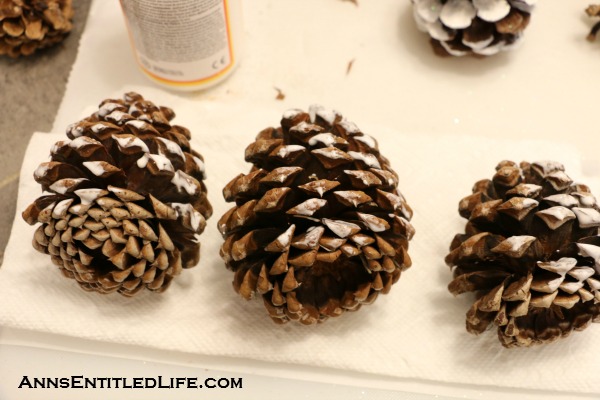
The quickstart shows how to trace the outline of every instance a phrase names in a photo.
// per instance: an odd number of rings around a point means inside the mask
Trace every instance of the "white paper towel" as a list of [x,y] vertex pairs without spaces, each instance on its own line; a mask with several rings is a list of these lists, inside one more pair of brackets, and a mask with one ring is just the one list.
[[382,296],[372,305],[317,326],[306,327],[293,324],[278,326],[270,321],[260,301],[245,302],[231,288],[232,276],[217,254],[222,240],[216,228],[217,219],[230,207],[221,197],[222,187],[234,176],[250,168],[243,160],[243,150],[261,128],[278,123],[284,109],[249,108],[246,101],[198,102],[170,95],[152,88],[128,87],[121,91],[136,90],[155,103],[172,107],[178,115],[174,122],[192,129],[194,148],[204,155],[207,167],[209,197],[215,211],[202,238],[202,257],[199,265],[178,277],[168,291],[160,295],[146,293],[131,299],[116,295],[102,296],[79,289],[74,281],[64,279],[46,256],[36,252],[30,245],[33,229],[21,220],[19,213],[41,193],[31,175],[39,163],[47,159],[51,145],[56,141],[65,139],[64,134],[35,134],[27,151],[22,171],[16,217],[0,275],[0,325],[89,339],[199,354],[318,366],[389,376],[424,379],[443,382],[477,384],[600,394],[600,382],[595,375],[600,351],[600,326],[593,326],[564,340],[542,347],[506,350],[499,345],[494,330],[477,337],[467,334],[464,328],[464,315],[473,299],[468,296],[453,298],[446,289],[451,275],[443,260],[451,239],[464,225],[457,212],[458,200],[468,194],[475,180],[492,176],[497,162],[503,159],[523,160],[556,159],[564,163],[570,176],[597,189],[599,185],[582,175],[577,151],[562,145],[532,141],[507,141],[461,136],[437,137],[403,134],[363,121],[360,115],[346,115],[367,133],[377,138],[383,153],[399,174],[400,188],[415,211],[413,222],[417,232],[409,249],[414,264],[386,296]]

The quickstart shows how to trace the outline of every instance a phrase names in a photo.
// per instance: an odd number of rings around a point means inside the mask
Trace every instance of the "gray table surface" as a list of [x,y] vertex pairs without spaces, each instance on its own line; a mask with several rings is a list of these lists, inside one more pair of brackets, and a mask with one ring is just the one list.
[[60,44],[27,57],[16,59],[0,56],[0,205],[0,265],[2,262],[5,248],[9,237],[14,215],[23,211],[15,209],[17,193],[19,173],[25,150],[32,133],[36,131],[49,131],[65,91],[66,85],[72,65],[76,57],[80,38],[85,25],[90,6],[91,0],[76,0],[73,5],[75,10],[74,27],[70,35]]

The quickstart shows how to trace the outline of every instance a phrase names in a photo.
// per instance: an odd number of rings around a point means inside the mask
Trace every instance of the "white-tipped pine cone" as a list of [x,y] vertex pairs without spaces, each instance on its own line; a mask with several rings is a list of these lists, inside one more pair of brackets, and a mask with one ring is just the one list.
[[459,56],[470,55],[489,56],[511,48],[521,39],[523,30],[527,27],[532,11],[537,0],[412,0],[414,15],[419,29],[429,34],[431,38],[431,43],[435,53],[441,56]]
[[36,250],[48,254],[66,277],[75,279],[82,289],[104,293],[117,292],[129,297],[144,289],[161,292],[167,288],[174,276],[198,263],[200,247],[199,236],[212,212],[204,183],[204,164],[201,156],[189,147],[190,132],[186,128],[169,124],[176,114],[169,108],[157,106],[136,93],[127,93],[123,99],[109,99],[102,102],[98,111],[89,117],[68,127],[67,134],[71,140],[56,142],[51,151],[51,161],[42,163],[33,175],[46,193],[31,204],[23,213],[23,218],[31,225],[40,224],[34,235],[33,245]]
[[7,55],[14,58],[31,54],[37,50],[51,46],[63,40],[72,29],[71,20],[73,16],[72,0],[0,0],[0,55]]
[[528,346],[552,341],[568,335],[574,330],[582,330],[591,322],[600,321],[600,237],[598,233],[600,214],[596,200],[587,186],[576,184],[565,174],[563,165],[555,162],[516,163],[504,161],[497,166],[494,178],[478,181],[473,188],[473,194],[460,200],[459,214],[468,220],[465,234],[456,234],[445,262],[452,267],[454,279],[449,285],[449,290],[455,295],[467,292],[475,292],[476,300],[467,314],[466,323],[468,331],[475,334],[482,333],[492,324],[496,325],[500,341],[504,347]]
[[259,293],[271,318],[279,324],[294,320],[307,324],[313,324],[372,303],[380,293],[388,293],[403,271],[412,265],[407,250],[414,231],[410,223],[412,211],[396,188],[398,183],[397,175],[390,167],[388,160],[380,154],[375,140],[336,112],[313,106],[308,113],[298,110],[285,111],[280,127],[264,129],[246,149],[245,159],[253,164],[251,171],[234,178],[223,190],[224,198],[236,205],[220,218],[218,226],[225,240],[220,254],[234,274],[233,287],[246,300]]

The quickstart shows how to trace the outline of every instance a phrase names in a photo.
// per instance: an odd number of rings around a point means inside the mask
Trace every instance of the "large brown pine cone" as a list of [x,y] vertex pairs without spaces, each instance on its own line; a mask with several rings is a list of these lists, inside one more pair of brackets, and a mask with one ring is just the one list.
[[57,142],[51,150],[51,162],[41,163],[33,176],[47,194],[34,201],[23,213],[23,218],[31,225],[41,223],[34,235],[33,246],[39,251],[48,254],[66,277],[75,279],[83,289],[105,293],[117,291],[128,297],[144,289],[160,292],[166,289],[174,276],[198,263],[200,247],[198,236],[204,229],[212,210],[206,196],[203,159],[189,145],[190,133],[187,128],[169,124],[175,115],[170,108],[157,106],[136,93],[127,93],[123,99],[109,99],[102,102],[98,111],[89,117],[68,127],[67,134],[71,140]]
[[251,171],[236,177],[223,189],[225,200],[237,204],[220,219],[218,226],[225,240],[220,252],[228,268],[235,272],[233,286],[247,300],[260,293],[271,318],[278,323],[295,320],[305,324],[311,324],[355,310],[374,301],[379,293],[388,293],[403,271],[412,265],[406,249],[414,231],[409,222],[413,212],[396,188],[398,180],[387,159],[380,154],[375,140],[336,112],[313,106],[308,113],[298,110],[286,111],[279,127],[264,129],[246,149],[245,159],[253,164]]
[[21,55],[29,55],[38,49],[46,48],[63,40],[72,29],[71,20],[73,16],[72,0],[0,0],[0,55],[6,54],[11,57],[15,58]]
[[600,321],[600,237],[598,233],[600,215],[597,203],[587,186],[576,184],[565,174],[563,165],[555,162],[515,163],[503,160],[497,167],[497,171],[492,180],[481,180],[474,185],[473,194],[460,200],[459,214],[468,220],[465,234],[457,234],[445,262],[453,269],[454,280],[448,286],[453,295],[475,291],[477,299],[467,314],[466,323],[468,332],[477,334],[483,332],[492,323],[497,326],[499,339],[504,347],[525,346],[548,342],[567,336],[573,330],[582,330],[592,321]]
[[512,47],[521,39],[522,33],[529,23],[531,13],[537,0],[412,0],[415,19],[420,30],[430,34],[432,47],[437,55],[444,56],[462,56],[466,55],[489,56]]

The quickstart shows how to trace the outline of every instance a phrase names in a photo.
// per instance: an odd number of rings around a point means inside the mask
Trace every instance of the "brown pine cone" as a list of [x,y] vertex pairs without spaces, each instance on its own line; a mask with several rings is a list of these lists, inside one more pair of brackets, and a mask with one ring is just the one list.
[[203,158],[189,145],[190,133],[187,128],[169,124],[176,114],[170,108],[157,106],[136,93],[127,93],[123,99],[109,99],[102,102],[98,111],[89,117],[68,127],[67,135],[71,140],[57,142],[51,150],[51,162],[41,163],[33,176],[47,194],[34,201],[23,213],[24,220],[31,225],[41,223],[34,235],[33,245],[36,250],[48,254],[66,277],[75,279],[83,289],[103,293],[118,292],[126,296],[132,296],[145,288],[152,291],[163,292],[182,269],[195,266],[199,260],[200,244],[198,238],[213,211],[205,194]]
[[235,206],[221,217],[218,226],[225,240],[220,254],[234,274],[233,287],[243,298],[250,299],[257,293],[261,295],[268,313],[275,322],[284,323],[293,320],[306,324],[313,324],[372,303],[380,293],[388,293],[403,271],[412,265],[406,249],[414,231],[410,223],[412,211],[396,188],[398,180],[387,159],[380,154],[375,140],[336,112],[313,106],[308,113],[296,109],[285,112],[280,127],[264,129],[246,149],[245,159],[253,164],[251,171],[234,178],[222,191],[227,202],[235,202]]
[[600,214],[596,200],[587,186],[576,184],[565,174],[563,165],[555,162],[516,163],[504,161],[497,166],[494,178],[478,181],[473,188],[473,194],[460,200],[459,214],[468,220],[465,234],[456,234],[445,262],[452,267],[454,279],[449,285],[449,290],[456,295],[466,292],[475,292],[477,299],[467,314],[466,323],[468,332],[481,334],[492,323],[498,326],[498,338],[504,347],[527,346],[549,342],[569,335],[572,330],[583,330],[591,321],[600,322],[600,237],[598,233]]
[[72,29],[71,20],[73,16],[72,0],[0,0],[0,55],[5,54],[13,58],[30,55],[38,49],[46,48],[63,40]]

